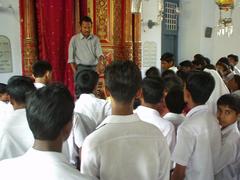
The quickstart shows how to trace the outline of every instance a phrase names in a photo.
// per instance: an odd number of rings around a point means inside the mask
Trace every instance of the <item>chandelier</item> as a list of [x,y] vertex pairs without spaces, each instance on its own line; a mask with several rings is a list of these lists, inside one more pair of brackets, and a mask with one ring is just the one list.
[[228,38],[233,32],[232,16],[232,12],[234,7],[234,0],[215,0],[215,1],[219,8],[220,13],[217,28],[217,35],[219,36],[224,35],[228,35]]

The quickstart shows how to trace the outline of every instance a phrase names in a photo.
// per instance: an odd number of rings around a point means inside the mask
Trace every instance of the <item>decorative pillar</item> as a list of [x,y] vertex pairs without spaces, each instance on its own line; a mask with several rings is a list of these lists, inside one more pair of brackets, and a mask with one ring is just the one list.
[[131,5],[131,0],[126,0],[122,2],[126,3],[124,5],[125,10],[124,13],[124,25],[123,29],[124,37],[124,46],[123,51],[124,59],[127,60],[133,60],[133,53],[132,30],[132,22]]
[[80,2],[80,0],[75,0],[75,33],[79,33],[80,31],[80,13],[81,15],[80,11],[81,7]]
[[21,21],[22,41],[22,67],[23,75],[30,76],[32,75],[32,65],[37,59],[38,55],[37,48],[36,29],[35,7],[35,0],[20,0]]
[[141,51],[142,53],[141,44],[142,44],[141,41],[141,15],[140,13],[136,13],[132,15],[133,19],[133,61],[137,64],[140,69],[141,67],[141,54],[142,56]]

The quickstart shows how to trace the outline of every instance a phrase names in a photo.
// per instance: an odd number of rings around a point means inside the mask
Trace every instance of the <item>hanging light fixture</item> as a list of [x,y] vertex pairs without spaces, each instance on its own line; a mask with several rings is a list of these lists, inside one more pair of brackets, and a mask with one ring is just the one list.
[[215,0],[215,1],[219,8],[220,14],[217,27],[217,35],[219,36],[224,35],[228,35],[228,38],[233,32],[232,16],[232,12],[234,8],[234,0]]

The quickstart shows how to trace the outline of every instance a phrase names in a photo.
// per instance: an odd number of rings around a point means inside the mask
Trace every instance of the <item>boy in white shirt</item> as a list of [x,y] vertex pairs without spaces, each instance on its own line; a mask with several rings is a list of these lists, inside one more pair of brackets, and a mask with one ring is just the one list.
[[184,92],[184,99],[188,106],[191,110],[187,113],[185,121],[179,126],[177,134],[177,142],[174,151],[172,155],[172,159],[176,164],[175,168],[172,175],[172,180],[184,180],[182,179],[191,180],[214,180],[215,167],[220,154],[221,148],[221,131],[220,127],[216,118],[213,114],[208,111],[208,106],[205,104],[210,96],[214,88],[215,84],[214,79],[209,73],[203,72],[192,72],[187,79],[185,83]]
[[14,76],[9,79],[7,87],[7,91],[10,97],[10,101],[14,109],[14,110],[4,121],[1,125],[0,128],[0,160],[16,157],[21,155],[27,151],[31,146],[33,142],[33,136],[29,128],[26,117],[26,108],[25,110],[26,102],[26,98],[27,94],[31,92],[36,90],[31,79],[27,77],[19,76]]
[[163,97],[163,89],[164,91],[163,83],[161,79],[162,78],[149,78],[147,77],[143,79],[142,84],[142,88],[141,105],[137,107],[134,111],[140,118],[142,120],[155,126],[159,128],[159,129],[165,137],[168,144],[171,152],[172,152],[175,145],[175,131],[174,127],[172,123],[162,118],[161,117],[158,111],[158,105],[161,101]]
[[74,111],[75,112],[74,119],[74,123],[72,132],[68,140],[70,152],[71,162],[74,165],[79,168],[79,162],[80,158],[79,154],[81,153],[81,148],[83,141],[89,134],[93,132],[96,128],[105,118],[111,114],[111,105],[107,100],[97,98],[94,94],[96,90],[99,77],[96,71],[90,70],[81,70],[83,71],[78,71],[75,77],[75,89],[77,97],[80,97],[76,101]]
[[105,68],[105,86],[107,94],[109,94],[112,102],[112,115],[108,116],[100,125],[97,130],[88,136],[83,143],[82,152],[81,172],[91,175],[99,179],[110,180],[121,180],[125,179],[138,180],[169,180],[170,162],[170,155],[168,146],[161,132],[154,126],[148,123],[141,121],[137,114],[133,114],[133,103],[136,96],[140,91],[141,81],[141,73],[137,65],[130,61],[115,61]]
[[48,84],[52,81],[52,68],[51,64],[46,61],[40,60],[39,60],[35,62],[32,67],[33,78],[35,79],[35,83],[34,84],[37,89],[41,88]]
[[239,180],[240,178],[240,146],[240,134],[237,125],[237,120],[240,116],[240,96],[233,94],[227,94],[220,97],[217,102],[218,109],[217,112],[217,116],[220,123],[222,127],[222,137],[223,143],[227,143],[234,147],[235,151],[232,155],[231,153],[231,158],[224,157],[227,161],[224,162],[224,166],[219,171],[215,177],[215,180]]
[[72,126],[72,117],[74,105],[74,100],[67,88],[61,84],[53,84],[42,88],[32,94],[27,103],[26,111],[28,124],[33,134],[35,140],[33,146],[22,156],[0,162],[0,179],[4,179],[13,180],[17,179],[32,180],[41,180],[46,179],[57,180],[61,179],[76,180],[86,180],[95,179],[81,175],[79,171],[70,166],[62,153],[62,147],[63,143],[69,136]]
[[169,112],[163,116],[164,119],[170,121],[175,127],[175,132],[177,135],[177,130],[180,124],[185,120],[185,116],[182,113],[185,106],[184,98],[183,94],[183,90],[179,87],[175,87],[171,89],[170,89],[165,97],[165,102],[167,109],[168,107]]

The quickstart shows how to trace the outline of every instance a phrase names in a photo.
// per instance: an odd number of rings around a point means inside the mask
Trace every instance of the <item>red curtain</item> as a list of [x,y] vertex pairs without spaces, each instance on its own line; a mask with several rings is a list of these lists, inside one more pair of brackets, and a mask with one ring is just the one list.
[[74,33],[74,0],[37,0],[36,3],[37,27],[38,46],[39,52],[39,59],[48,60],[46,61],[50,62],[53,68],[53,80],[63,82],[68,86],[70,91],[73,93],[74,91],[73,79],[73,75],[70,67],[67,63],[68,57],[68,45],[71,38]]

